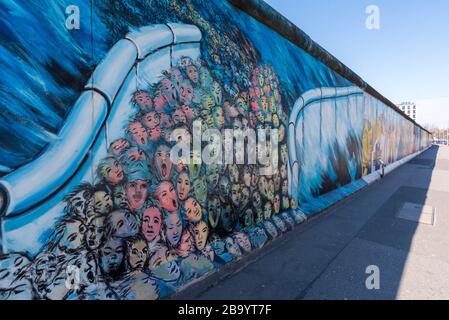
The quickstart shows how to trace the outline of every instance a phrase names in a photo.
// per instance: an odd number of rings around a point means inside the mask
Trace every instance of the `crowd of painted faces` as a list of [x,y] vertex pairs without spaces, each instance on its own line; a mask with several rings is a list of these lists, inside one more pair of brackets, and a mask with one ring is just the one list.
[[[285,115],[282,109],[282,99],[278,89],[279,80],[270,66],[256,67],[250,75],[248,88],[243,91],[235,82],[221,87],[201,61],[182,58],[179,64],[166,72],[158,84],[148,90],[137,90],[131,98],[137,113],[126,125],[126,137],[112,142],[107,156],[97,167],[98,185],[83,184],[66,197],[66,215],[56,228],[44,250],[32,262],[24,254],[11,254],[0,257],[1,294],[3,298],[78,299],[154,299],[166,295],[196,278],[264,244],[305,219],[296,209],[296,202],[288,197],[287,164],[287,149],[285,139]],[[172,163],[169,154],[174,141],[170,135],[175,128],[183,128],[192,133],[193,120],[202,120],[203,127],[220,129],[279,128],[279,158],[278,167],[271,176],[259,175],[259,165],[215,165]]]

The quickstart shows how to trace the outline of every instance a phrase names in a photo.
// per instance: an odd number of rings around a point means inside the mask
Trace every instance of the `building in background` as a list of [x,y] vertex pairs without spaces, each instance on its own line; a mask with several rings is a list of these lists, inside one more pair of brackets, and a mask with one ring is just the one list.
[[398,103],[398,107],[406,114],[415,121],[416,121],[416,104],[412,102],[403,102],[399,104]]

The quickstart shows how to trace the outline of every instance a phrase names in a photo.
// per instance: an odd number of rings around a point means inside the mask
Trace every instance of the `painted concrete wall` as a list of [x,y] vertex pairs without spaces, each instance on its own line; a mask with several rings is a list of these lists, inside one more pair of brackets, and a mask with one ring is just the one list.
[[[254,18],[225,1],[95,1],[93,8],[87,0],[70,1],[58,0],[44,8],[30,2],[9,0],[1,3],[1,25],[0,64],[4,73],[1,84],[0,195],[1,222],[0,295],[1,299],[155,299],[169,295],[190,283],[264,245],[326,207],[365,186],[382,165],[396,165],[398,161],[427,147],[432,139],[428,133],[389,106],[384,99],[376,98],[361,84],[352,82],[324,63]],[[212,129],[221,134],[227,129],[258,129],[273,133],[267,141],[278,141],[268,163],[248,161],[249,148],[230,148],[236,158],[245,152],[244,163],[186,163],[202,159],[195,151],[184,161],[173,163],[170,156],[171,147],[196,135],[198,122],[203,130]],[[66,30],[64,11],[72,3],[81,8],[80,30]],[[207,136],[199,144],[202,150],[212,143]],[[16,25],[19,18],[27,22]]]

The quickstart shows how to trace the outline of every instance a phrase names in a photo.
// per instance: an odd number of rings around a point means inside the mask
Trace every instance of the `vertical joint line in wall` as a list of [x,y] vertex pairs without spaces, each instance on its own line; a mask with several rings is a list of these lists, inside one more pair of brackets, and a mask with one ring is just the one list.
[[5,236],[6,234],[4,227],[4,217],[1,217],[0,215],[0,254],[4,254],[8,252]]
[[3,219],[0,215],[0,255],[1,255],[5,253],[3,249],[3,233],[4,235],[3,230]]
[[[305,113],[305,107],[299,112],[302,112],[302,119],[303,117],[302,126],[302,138],[301,136],[302,142],[301,155],[301,159],[299,160],[303,160],[304,156],[302,154],[304,149],[304,145],[305,127],[306,120]],[[303,101],[303,105],[305,103],[304,99]]]
[[[94,63],[94,46],[93,23],[94,5],[94,1],[96,0],[90,0],[90,14],[91,40],[91,60],[92,66]],[[92,112],[91,117],[91,125],[93,128],[94,124],[94,92],[92,89],[91,94],[91,101],[92,105],[91,112]],[[94,173],[93,162],[90,167],[92,182],[94,179]],[[94,72],[92,72],[92,82],[95,87],[95,85]],[[91,148],[88,154],[88,157],[93,157],[92,150]],[[106,133],[107,131],[107,126],[106,128]]]
[[[322,102],[323,104],[322,100],[324,99],[320,99],[320,127],[319,125],[320,131],[320,150],[322,150]],[[321,98],[322,96],[322,89],[320,87],[321,94]]]
[[176,36],[174,32],[174,31],[170,25],[171,24],[166,24],[166,25],[169,29],[172,34],[172,44],[170,46],[170,68],[173,68],[173,47],[176,43]]
[[337,91],[335,91],[334,107],[335,113],[334,117],[335,127],[335,135],[337,135],[337,128],[338,130],[337,125],[338,121],[337,120],[338,115],[337,108]]

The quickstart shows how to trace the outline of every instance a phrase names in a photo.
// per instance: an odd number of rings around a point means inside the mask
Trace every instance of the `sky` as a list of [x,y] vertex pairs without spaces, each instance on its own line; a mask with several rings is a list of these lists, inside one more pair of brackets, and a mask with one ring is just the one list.
[[[449,127],[449,1],[444,0],[286,0],[264,0],[305,32],[315,41],[331,53],[360,76],[368,83],[393,102],[414,101],[417,105],[417,122],[423,125],[432,124],[442,127]],[[373,30],[366,29],[365,23],[368,17],[365,9],[372,4],[379,8],[380,28]]]

